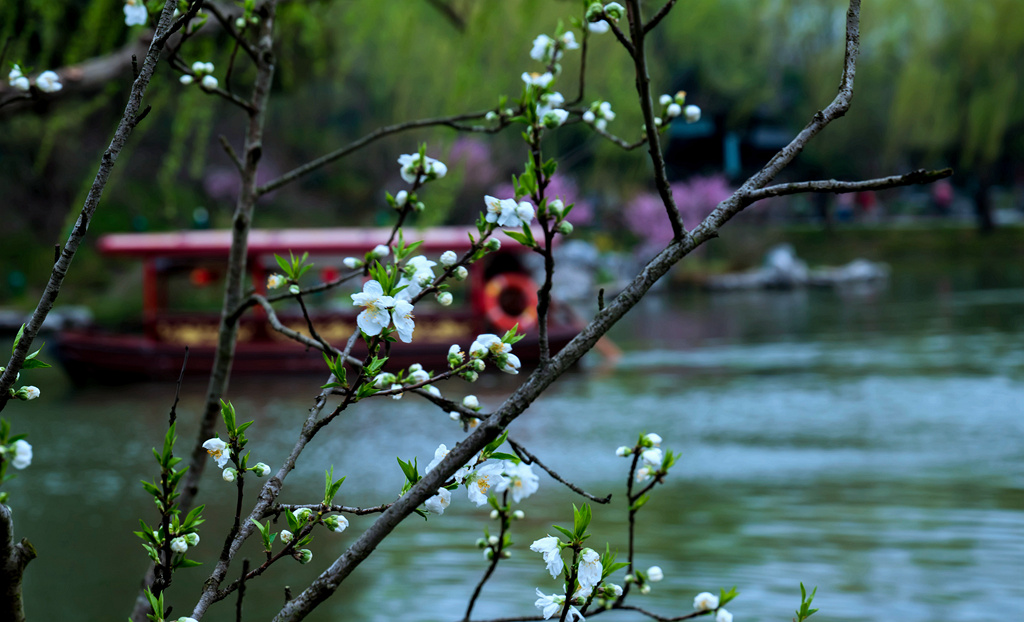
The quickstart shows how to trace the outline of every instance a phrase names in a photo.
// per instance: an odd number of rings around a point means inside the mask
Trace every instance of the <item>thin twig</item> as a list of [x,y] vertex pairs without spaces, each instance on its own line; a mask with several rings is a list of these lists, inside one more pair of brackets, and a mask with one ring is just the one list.
[[509,526],[508,503],[508,491],[503,492],[502,507],[499,511],[500,530],[497,536],[498,540],[497,544],[489,547],[492,552],[489,566],[477,584],[468,602],[466,611],[463,617],[463,622],[468,622],[471,617],[472,611],[479,596],[485,584],[493,574],[502,557],[501,552],[503,551],[505,542],[505,534]]
[[874,190],[879,190],[916,184],[927,184],[950,176],[954,173],[951,167],[939,170],[929,171],[921,169],[904,174],[860,181],[850,181],[822,180],[781,184],[770,186],[747,193],[744,197],[757,201],[765,198],[802,193],[833,193],[838,194]]
[[572,491],[590,500],[600,504],[606,504],[610,502],[612,498],[612,494],[608,494],[603,499],[587,492],[563,478],[554,470],[540,462],[538,458],[527,450],[522,445],[510,438],[508,440],[510,445],[519,457],[527,464],[535,464],[557,481],[568,487]]
[[677,0],[669,0],[644,26],[643,30],[645,34],[658,25],[662,19],[666,16],[676,3]]
[[242,564],[242,572],[239,581],[238,594],[236,604],[236,622],[242,622],[243,618],[242,614],[243,610],[243,601],[245,593],[245,585],[246,577],[249,571],[250,563],[249,558],[244,558]]

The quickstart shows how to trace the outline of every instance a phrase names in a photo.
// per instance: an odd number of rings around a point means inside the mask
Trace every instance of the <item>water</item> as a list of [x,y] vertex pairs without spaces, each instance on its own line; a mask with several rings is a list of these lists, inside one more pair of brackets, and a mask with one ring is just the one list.
[[[882,290],[666,295],[649,298],[612,335],[625,354],[613,370],[593,360],[559,384],[513,425],[511,434],[556,470],[598,495],[614,493],[612,507],[595,510],[593,545],[626,551],[624,488],[626,462],[612,454],[642,431],[657,431],[682,458],[642,513],[637,533],[638,565],[661,565],[667,578],[632,603],[668,616],[686,613],[696,592],[737,585],[742,595],[728,607],[743,622],[789,620],[799,601],[799,582],[818,587],[816,620],[848,621],[884,618],[913,622],[1024,620],[1024,289],[1018,279],[979,288],[977,280],[907,277],[897,268],[894,282]],[[33,620],[106,619],[126,616],[146,559],[130,532],[155,515],[137,483],[141,473],[155,473],[149,450],[161,437],[174,387],[144,384],[121,389],[44,388],[50,378],[35,372],[45,398],[4,412],[35,444],[35,463],[6,486],[15,508],[18,534],[30,538],[41,554],[28,568],[25,603]],[[458,620],[486,564],[474,543],[488,524],[487,509],[476,509],[459,490],[444,517],[408,519],[311,620]],[[439,442],[451,446],[463,435],[444,415],[410,399],[370,401],[349,413],[304,453],[284,502],[312,501],[327,465],[348,476],[338,500],[348,505],[372,505],[392,499],[402,481],[394,456],[428,461]],[[539,493],[522,504],[528,518],[513,525],[514,552],[485,588],[473,618],[533,615],[534,587],[553,593],[558,587],[528,543],[571,521],[571,504],[582,500],[544,476]],[[271,381],[235,381],[231,393],[241,417],[258,422],[249,430],[255,458],[279,465],[320,379],[284,378]],[[245,619],[266,619],[282,603],[285,583],[297,592],[373,519],[361,516],[344,535],[320,534],[313,543],[314,562],[306,567],[286,560],[248,588]],[[221,545],[214,536],[230,518],[228,487],[212,472],[203,477],[208,520],[196,557],[211,563]],[[170,597],[176,616],[187,614],[203,577],[198,569],[178,574]],[[179,411],[182,440],[192,441],[203,385],[187,385]],[[517,379],[487,377],[472,388],[487,408],[496,406]],[[206,620],[233,620],[233,600],[212,610]],[[460,396],[470,387],[452,383],[441,391]]]

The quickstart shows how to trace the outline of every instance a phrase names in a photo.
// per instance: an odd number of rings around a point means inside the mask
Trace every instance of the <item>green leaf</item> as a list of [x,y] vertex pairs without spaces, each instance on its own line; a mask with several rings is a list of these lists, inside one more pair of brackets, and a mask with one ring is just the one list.
[[739,593],[734,585],[730,590],[727,591],[723,589],[720,590],[719,606],[722,607],[729,602],[737,597]]
[[[24,363],[22,367],[23,370],[35,369],[40,368],[48,368],[52,366],[37,359],[27,359]],[[35,353],[38,354],[38,351]]]
[[516,241],[525,246],[532,247],[533,245],[528,237],[522,233],[517,232],[509,230],[505,230],[506,235]]
[[19,329],[13,342],[11,351],[14,355],[14,353],[24,333],[26,325],[23,323]]
[[518,456],[511,454],[500,452],[497,452],[490,454],[490,458],[498,460],[506,460],[514,462],[516,464],[520,464],[522,461]]
[[228,431],[233,431],[236,427],[236,416],[235,409],[232,404],[228,401],[221,400],[221,408],[223,420]]
[[634,511],[638,510],[641,508],[649,501],[651,494],[647,493],[638,498],[631,506],[629,510]]
[[278,265],[282,271],[287,275],[291,275],[291,267],[288,261],[283,258],[275,253],[274,257]]
[[575,505],[573,505],[574,518],[574,531],[575,539],[581,539],[586,532],[592,517],[591,509],[589,504],[583,504],[581,508],[577,509]]
[[188,568],[192,567],[201,566],[203,563],[192,559],[183,558],[177,563],[175,565],[176,568]]
[[490,456],[497,448],[505,442],[508,436],[508,432],[506,429],[499,437],[495,439],[484,448],[481,453],[485,458]]
[[574,533],[568,529],[565,528],[558,525],[553,525],[552,527],[560,532],[567,537],[571,542],[575,537]]

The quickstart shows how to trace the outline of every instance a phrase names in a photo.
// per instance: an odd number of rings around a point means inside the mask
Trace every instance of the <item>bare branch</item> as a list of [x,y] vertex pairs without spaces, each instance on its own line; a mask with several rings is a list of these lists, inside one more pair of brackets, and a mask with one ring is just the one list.
[[821,180],[780,184],[767,187],[747,193],[745,197],[754,201],[772,197],[804,193],[833,193],[838,194],[874,190],[879,190],[918,184],[927,184],[951,176],[954,171],[949,168],[933,171],[921,169],[904,174],[860,181],[853,181]]
[[643,30],[645,34],[657,26],[660,21],[666,16],[676,3],[677,0],[669,0],[644,26]]
[[508,441],[510,445],[519,457],[527,464],[535,464],[545,471],[553,478],[581,496],[600,504],[608,504],[612,498],[611,494],[606,495],[604,498],[600,498],[585,491],[563,478],[556,472],[539,461],[536,456],[529,452],[521,445],[509,437]]
[[10,508],[0,502],[0,619],[16,622],[24,622],[25,618],[21,589],[24,570],[28,563],[37,556],[33,546],[25,539],[16,544],[13,537],[14,527]]
[[465,32],[466,28],[466,24],[464,19],[448,4],[440,0],[427,0],[428,3],[435,8],[460,32]]

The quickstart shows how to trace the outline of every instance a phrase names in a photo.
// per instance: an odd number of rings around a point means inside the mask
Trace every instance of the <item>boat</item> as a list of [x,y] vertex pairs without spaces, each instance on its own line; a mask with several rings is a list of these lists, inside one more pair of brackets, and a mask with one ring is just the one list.
[[[69,328],[58,335],[55,345],[59,360],[75,382],[112,384],[178,378],[187,345],[189,353],[186,375],[208,374],[212,367],[218,331],[223,283],[231,241],[230,230],[196,230],[159,233],[119,233],[100,236],[96,247],[105,256],[141,261],[142,319],[132,329],[108,330],[95,326]],[[529,250],[496,231],[502,247],[471,265],[465,282],[450,280],[455,304],[444,308],[430,295],[417,302],[412,343],[390,343],[388,370],[416,363],[437,371],[447,369],[447,352],[453,343],[467,349],[478,334],[501,334],[516,324],[524,338],[514,345],[514,352],[526,366],[540,359],[536,304],[538,288],[524,261]],[[342,262],[349,256],[361,257],[390,236],[390,228],[328,228],[318,229],[252,230],[249,236],[247,269],[251,291],[267,295],[267,277],[279,271],[275,257],[308,254],[319,282],[329,282],[350,271]],[[254,306],[240,320],[232,374],[274,374],[328,372],[320,352],[289,339],[272,328],[262,307]],[[349,295],[360,290],[362,282],[358,278],[327,291],[302,295],[319,336],[341,349],[355,329],[359,307],[354,306]],[[434,260],[446,250],[462,254],[471,247],[466,228],[436,226],[408,236],[407,241],[423,241],[415,252]],[[552,300],[548,338],[553,353],[562,348],[582,326],[569,306]],[[309,336],[309,329],[294,298],[275,303],[275,312],[283,325]],[[352,355],[363,356],[366,350],[360,339]]]

